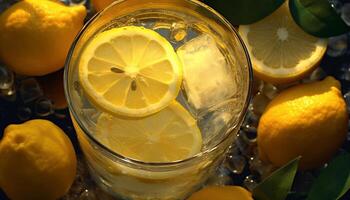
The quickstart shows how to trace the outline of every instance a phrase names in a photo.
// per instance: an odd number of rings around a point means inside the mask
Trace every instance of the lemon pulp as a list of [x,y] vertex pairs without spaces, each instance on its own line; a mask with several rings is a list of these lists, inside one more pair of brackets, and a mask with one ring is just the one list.
[[155,31],[141,27],[130,26],[119,28],[114,28],[98,34],[86,47],[81,56],[81,60],[79,64],[79,75],[80,81],[89,99],[97,106],[107,112],[114,114],[131,117],[143,117],[157,112],[169,105],[177,96],[182,82],[182,68],[178,58],[173,48],[169,42]]
[[202,137],[196,121],[180,104],[174,101],[168,107],[153,115],[143,118],[131,118],[125,119],[110,115],[106,113],[101,114],[97,122],[96,131],[96,137],[104,144],[114,151],[126,157],[145,162],[169,162],[182,160],[190,157],[200,152],[202,145]]
[[287,2],[269,16],[251,25],[243,25],[239,27],[239,32],[247,47],[252,59],[254,71],[258,77],[268,82],[277,83],[275,84],[290,82],[297,80],[308,74],[320,61],[326,51],[327,41],[328,40],[317,38],[304,32],[293,20],[289,11]]

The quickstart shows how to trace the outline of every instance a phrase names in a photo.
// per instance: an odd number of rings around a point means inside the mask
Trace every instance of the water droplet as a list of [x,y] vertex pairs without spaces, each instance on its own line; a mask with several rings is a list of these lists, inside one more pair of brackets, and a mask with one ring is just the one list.
[[185,23],[183,22],[175,22],[171,25],[170,34],[170,39],[174,41],[175,42],[179,42],[183,40],[184,40],[187,35],[187,28]]
[[38,99],[35,104],[35,114],[40,117],[43,117],[48,116],[54,113],[54,111],[52,103],[49,99],[43,98],[39,99]]
[[242,125],[241,130],[243,130],[244,131],[249,140],[253,140],[256,139],[257,135],[257,128],[249,124],[247,124],[243,126]]
[[339,0],[328,0],[331,5],[336,11],[338,13],[342,12],[341,11],[341,9],[343,5],[341,1]]
[[14,96],[16,92],[15,87],[13,86],[9,87],[11,88],[3,89],[1,91],[1,95],[6,97],[10,96]]
[[19,93],[22,100],[25,104],[29,103],[37,99],[42,96],[43,96],[43,92],[39,85],[39,84],[35,78],[29,78],[21,81],[19,87]]
[[258,184],[258,183],[255,176],[251,175],[247,176],[246,176],[243,182],[243,186],[250,191],[253,191],[254,189]]
[[207,182],[207,185],[224,185],[231,184],[232,182],[232,178],[231,178],[229,169],[223,166],[220,166],[212,176],[211,176]]
[[329,38],[328,42],[327,55],[333,57],[339,57],[345,54],[347,50],[348,44],[348,38],[346,34],[343,34],[343,35],[332,37]]
[[69,4],[70,6],[79,5],[83,5],[88,1],[86,0],[69,0]]
[[262,115],[266,107],[270,101],[270,99],[266,96],[260,92],[258,92],[254,97],[252,103],[252,108],[254,113],[258,115]]
[[235,174],[241,174],[243,171],[246,165],[246,160],[243,156],[237,155],[230,155],[226,158],[225,165],[225,166]]
[[346,92],[348,93],[344,94],[344,98],[347,105],[348,110],[350,113],[350,92]]
[[1,90],[0,96],[7,101],[14,102],[12,101],[16,101],[16,91],[14,85],[11,88],[7,89]]
[[239,133],[236,140],[236,144],[240,151],[243,155],[249,158],[255,156],[257,153],[257,143],[256,139],[252,139],[248,138],[246,133],[243,131],[239,131]]
[[249,106],[249,109],[247,113],[246,114],[243,124],[243,126],[248,125],[255,127],[259,126],[258,125],[258,124],[260,117],[253,112],[252,110],[253,110],[252,106]]
[[327,75],[325,71],[321,68],[319,67],[317,68],[312,72],[308,78],[302,80],[304,81],[301,82],[305,83],[317,81],[324,79]]
[[270,99],[273,99],[278,93],[278,88],[273,85],[269,83],[263,83],[260,87],[259,91],[264,95]]
[[22,121],[26,121],[30,119],[31,118],[32,112],[30,108],[26,107],[19,107],[17,110],[17,115],[18,119]]
[[273,172],[274,168],[270,163],[266,163],[260,160],[258,154],[255,155],[249,159],[249,167],[250,171],[254,174],[256,173],[260,175],[262,178],[263,179],[268,176]]
[[9,69],[5,67],[0,65],[0,89],[2,90],[6,90],[12,87],[14,83],[14,76],[13,72],[9,70]]
[[341,16],[345,23],[350,26],[350,3],[347,3],[343,5],[341,9]]

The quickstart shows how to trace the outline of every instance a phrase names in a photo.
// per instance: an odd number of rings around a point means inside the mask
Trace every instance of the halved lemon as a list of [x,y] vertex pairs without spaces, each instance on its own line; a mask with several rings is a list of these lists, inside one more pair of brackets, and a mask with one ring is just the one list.
[[145,162],[169,162],[182,160],[190,157],[200,152],[202,145],[202,137],[196,121],[187,110],[186,110],[178,103],[175,101],[168,106],[168,107],[153,115],[143,118],[131,118],[127,119],[114,116],[105,113],[101,114],[97,122],[96,131],[96,136],[100,142],[104,144],[112,150],[126,157]]
[[287,2],[279,8],[273,13],[267,17],[253,24],[239,26],[239,32],[247,47],[251,58],[255,75],[265,81],[276,84],[289,83],[301,79],[310,73],[318,65],[326,50],[327,43],[326,39],[317,38],[304,32],[293,20],[288,7],[288,2]]
[[182,82],[182,66],[173,48],[169,42],[155,31],[141,27],[131,26],[116,28],[100,33],[88,43],[83,52],[81,58],[79,65],[79,76],[82,86],[90,100],[97,106],[108,112],[119,115],[131,117],[143,117],[155,113],[169,105],[177,96]]

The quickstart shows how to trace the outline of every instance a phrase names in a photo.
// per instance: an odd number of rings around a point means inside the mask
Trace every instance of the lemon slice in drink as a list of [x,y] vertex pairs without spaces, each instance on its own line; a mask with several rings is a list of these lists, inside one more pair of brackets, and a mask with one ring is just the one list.
[[293,20],[288,8],[288,2],[287,2],[269,16],[253,24],[239,26],[239,32],[247,47],[253,64],[255,75],[265,81],[276,84],[289,83],[300,79],[306,76],[318,65],[326,50],[327,40],[323,39],[317,38],[304,32]]
[[169,105],[176,97],[179,91],[182,79],[182,68],[178,58],[173,48],[169,42],[159,34],[152,30],[134,26],[126,26],[128,27],[115,28],[98,34],[85,48],[81,56],[79,67],[79,75],[80,81],[88,97],[95,105],[108,112],[123,116],[134,117],[143,117],[154,113]]
[[145,162],[169,162],[182,160],[190,157],[200,152],[202,145],[202,140],[201,133],[194,118],[178,103],[174,101],[167,107],[155,114],[144,118],[128,118],[130,119],[120,118],[104,113],[98,118],[96,129],[96,136],[100,142],[104,144],[112,150],[126,157]]

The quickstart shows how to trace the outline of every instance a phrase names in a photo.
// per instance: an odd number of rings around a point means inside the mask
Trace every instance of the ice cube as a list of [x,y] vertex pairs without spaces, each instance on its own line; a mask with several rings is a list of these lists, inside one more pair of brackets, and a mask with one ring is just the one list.
[[232,97],[237,91],[234,77],[230,67],[224,56],[217,46],[214,38],[207,34],[203,34],[186,43],[177,50],[177,53],[183,66],[184,87],[189,101],[197,110],[200,110],[208,108]]

